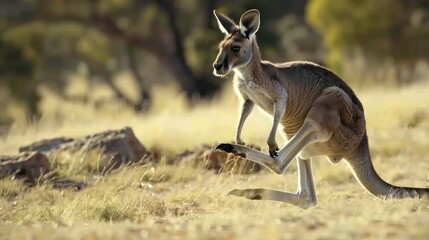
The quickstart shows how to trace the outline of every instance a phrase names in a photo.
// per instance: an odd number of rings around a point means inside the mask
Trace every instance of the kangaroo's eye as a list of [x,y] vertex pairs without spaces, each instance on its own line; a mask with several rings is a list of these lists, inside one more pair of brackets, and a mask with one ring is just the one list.
[[233,52],[239,52],[240,51],[240,47],[238,46],[232,46],[231,49]]

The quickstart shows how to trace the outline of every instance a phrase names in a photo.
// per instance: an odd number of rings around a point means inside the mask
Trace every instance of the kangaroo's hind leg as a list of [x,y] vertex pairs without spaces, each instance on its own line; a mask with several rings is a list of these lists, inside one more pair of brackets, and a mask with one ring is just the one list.
[[276,190],[263,188],[234,189],[227,194],[232,195],[244,197],[248,199],[255,200],[269,200],[283,202],[291,204],[301,208],[306,209],[317,205],[317,198],[315,189],[314,184],[311,164],[311,160],[305,160],[298,157],[297,159],[298,173],[298,187],[295,193]]

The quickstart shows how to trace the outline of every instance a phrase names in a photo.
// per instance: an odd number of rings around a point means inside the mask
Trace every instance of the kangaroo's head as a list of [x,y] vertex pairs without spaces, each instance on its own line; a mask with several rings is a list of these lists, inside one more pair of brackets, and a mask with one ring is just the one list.
[[219,43],[219,52],[215,61],[213,64],[214,69],[213,74],[217,76],[223,76],[233,69],[248,64],[251,60],[253,56],[253,52],[252,43],[260,24],[260,14],[258,10],[254,9],[244,13],[241,17],[238,26],[236,23],[226,16],[214,11],[214,14],[217,20],[220,30],[225,34],[225,38]]

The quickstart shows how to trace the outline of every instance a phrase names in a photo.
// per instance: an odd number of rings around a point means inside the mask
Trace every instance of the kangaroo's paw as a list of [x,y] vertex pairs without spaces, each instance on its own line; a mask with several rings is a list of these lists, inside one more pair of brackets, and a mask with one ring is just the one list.
[[269,150],[269,153],[270,157],[274,159],[278,157],[278,151],[279,149],[278,148],[274,150]]
[[240,151],[240,146],[237,146],[233,144],[225,143],[221,143],[223,144],[219,144],[215,149],[216,150],[220,150],[229,153],[231,153],[238,156],[245,158],[246,156],[246,154],[244,152]]
[[278,156],[278,154],[279,148],[276,142],[274,141],[272,142],[268,141],[268,143],[269,155],[273,158],[279,157]]
[[240,197],[244,197],[251,200],[260,200],[263,198],[262,195],[263,189],[232,189],[226,196],[233,195]]

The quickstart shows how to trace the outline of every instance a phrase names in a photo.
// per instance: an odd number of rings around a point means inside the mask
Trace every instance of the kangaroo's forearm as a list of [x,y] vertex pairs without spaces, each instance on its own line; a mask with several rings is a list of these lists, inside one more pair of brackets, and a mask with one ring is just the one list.
[[254,103],[250,100],[245,100],[242,105],[241,108],[240,112],[240,116],[235,139],[237,143],[242,143],[241,136],[242,129],[247,118],[250,114],[252,111],[254,107]]
[[277,129],[281,119],[283,116],[286,110],[286,101],[276,101],[274,102],[273,111],[273,124],[267,141],[268,145],[275,145],[275,137]]

